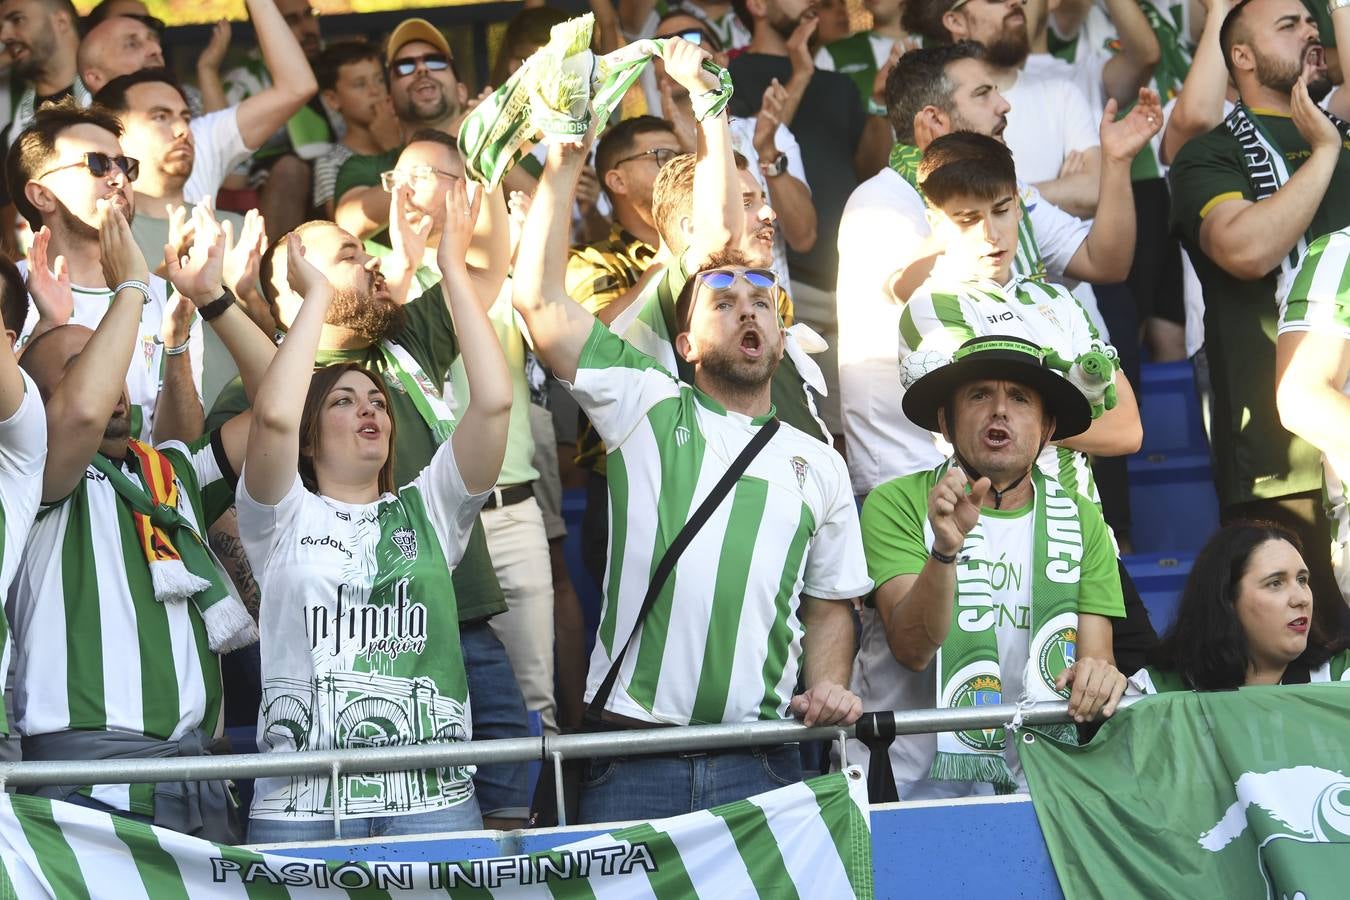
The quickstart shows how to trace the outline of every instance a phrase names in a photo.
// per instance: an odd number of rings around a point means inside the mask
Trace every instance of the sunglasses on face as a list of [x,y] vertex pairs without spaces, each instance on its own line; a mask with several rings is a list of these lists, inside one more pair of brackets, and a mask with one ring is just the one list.
[[663,167],[672,160],[675,156],[680,155],[680,151],[667,148],[653,148],[616,161],[615,166],[631,161],[648,160],[654,160],[659,168]]
[[701,283],[715,290],[723,290],[732,286],[739,277],[755,288],[771,288],[778,284],[778,277],[772,270],[757,268],[750,269],[736,270],[719,269],[701,273],[699,277]]
[[425,55],[401,57],[392,61],[390,70],[394,76],[402,78],[414,74],[420,62],[429,71],[436,72],[443,71],[449,68],[451,63],[450,57],[440,53],[429,53]]
[[418,188],[432,184],[440,177],[452,179],[458,178],[455,174],[426,165],[420,165],[407,169],[393,169],[382,172],[380,177],[382,188],[387,192],[391,193],[406,185]]
[[97,151],[84,153],[80,160],[51,167],[36,176],[36,180],[54,172],[77,167],[86,167],[92,176],[98,178],[106,176],[114,166],[122,172],[128,182],[135,182],[139,173],[139,160],[122,155],[113,156]]

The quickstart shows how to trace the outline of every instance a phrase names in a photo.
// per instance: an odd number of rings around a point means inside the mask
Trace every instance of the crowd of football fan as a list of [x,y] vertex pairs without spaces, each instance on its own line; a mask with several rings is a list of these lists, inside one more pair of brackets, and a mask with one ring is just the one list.
[[[379,40],[324,34],[310,0],[244,0],[257,45],[245,58],[221,22],[204,48],[176,47],[142,0],[104,0],[82,18],[68,0],[0,0],[5,163],[0,195],[0,496],[5,758],[90,760],[230,753],[225,728],[256,724],[259,751],[282,752],[780,719],[847,726],[869,711],[1066,698],[1083,740],[1125,694],[1342,679],[1350,555],[1350,143],[1346,0],[865,0],[865,10],[830,0],[591,0],[596,55],[626,47],[653,57],[599,132],[536,142],[494,190],[476,182],[460,128],[573,15],[529,1],[503,28],[488,83],[477,85],[443,30],[410,16]],[[259,778],[245,816],[229,782],[45,786],[38,793],[224,842],[277,842],[346,837],[516,826],[541,810],[523,762],[419,771]],[[1140,359],[1193,361],[1223,525],[1199,554],[1173,624],[1159,640],[1123,563],[1131,547],[1125,457],[1141,447]],[[789,746],[590,759],[576,773],[582,822],[671,816],[742,798],[839,764],[821,749]],[[1013,742],[999,729],[942,735],[861,734],[850,761],[870,760],[873,797],[936,798],[1027,789]],[[564,557],[563,484],[582,497],[580,567]],[[599,593],[598,622],[588,622],[577,594]]]

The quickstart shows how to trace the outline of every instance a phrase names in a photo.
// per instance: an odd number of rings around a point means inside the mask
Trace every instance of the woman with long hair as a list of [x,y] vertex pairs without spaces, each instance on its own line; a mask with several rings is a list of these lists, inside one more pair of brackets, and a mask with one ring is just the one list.
[[[387,389],[380,376],[355,363],[314,370],[315,355],[334,291],[326,277],[305,259],[301,240],[292,233],[286,246],[287,278],[304,303],[259,388],[237,500],[240,535],[261,587],[262,696],[258,744],[270,752],[385,746],[470,739],[470,718],[451,569],[459,560],[476,515],[498,476],[506,441],[512,390],[503,354],[464,264],[479,203],[468,204],[464,182],[456,180],[447,194],[447,217],[438,256],[472,397],[454,431],[414,481],[399,488],[392,482],[394,434]],[[334,806],[345,821],[342,836],[384,836],[481,828],[469,767],[339,776],[304,775],[257,780],[251,815],[251,843],[333,838]]]
[[1270,522],[1238,522],[1220,528],[1200,551],[1181,597],[1176,618],[1150,655],[1150,664],[1129,680],[1136,690],[1145,694],[1177,690],[1225,690],[1251,685],[1338,681],[1347,679],[1350,657],[1339,643],[1327,636],[1314,614],[1314,602],[1307,568],[1297,536],[1283,527]]

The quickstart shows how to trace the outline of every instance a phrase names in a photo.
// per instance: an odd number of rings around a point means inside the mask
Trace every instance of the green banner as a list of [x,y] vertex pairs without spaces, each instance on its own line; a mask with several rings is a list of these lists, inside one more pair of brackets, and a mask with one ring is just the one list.
[[1018,747],[1038,817],[1062,889],[1068,899],[1145,897],[1324,900],[1350,896],[1350,692],[1344,683],[1249,688],[1211,693],[1178,692],[1147,698],[1109,720],[1090,744],[1081,747],[1062,744],[1029,729],[1018,734]]
[[622,898],[626,900],[743,897],[784,898],[872,898],[873,892],[868,808],[863,774],[855,768],[693,814],[643,823],[536,854],[445,862],[405,851],[382,861],[287,857],[284,849],[265,853],[216,844],[75,805],[0,792],[0,900],[11,898],[223,898],[399,898],[403,897]]

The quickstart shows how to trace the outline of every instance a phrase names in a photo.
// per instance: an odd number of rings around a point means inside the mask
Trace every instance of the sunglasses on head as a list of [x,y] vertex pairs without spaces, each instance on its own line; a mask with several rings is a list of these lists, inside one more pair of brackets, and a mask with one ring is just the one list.
[[742,278],[754,288],[768,288],[776,286],[778,282],[777,276],[772,270],[758,268],[740,269],[717,269],[701,273],[699,277],[701,282],[715,290],[722,290],[731,287],[738,278]]
[[412,75],[416,70],[419,63],[425,66],[428,71],[444,71],[450,67],[451,59],[447,55],[439,53],[429,53],[418,56],[409,56],[396,58],[391,64],[390,70],[393,75],[400,78]]
[[139,160],[122,155],[112,156],[102,152],[93,151],[84,153],[80,160],[52,167],[35,176],[35,180],[57,171],[78,167],[86,167],[92,176],[99,178],[106,176],[114,166],[121,171],[129,182],[135,182],[139,173]]

